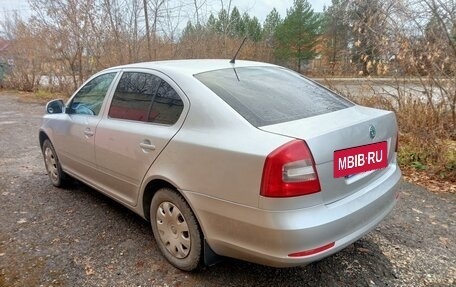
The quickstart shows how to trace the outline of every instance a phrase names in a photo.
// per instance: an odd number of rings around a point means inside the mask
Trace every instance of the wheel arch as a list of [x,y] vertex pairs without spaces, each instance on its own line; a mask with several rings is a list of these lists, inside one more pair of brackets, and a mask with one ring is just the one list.
[[[149,181],[145,187],[144,190],[142,197],[142,208],[144,218],[148,221],[150,221],[150,206],[152,199],[154,195],[159,189],[164,188],[170,188],[177,191],[177,192],[183,196],[181,192],[173,185],[167,181],[163,179],[154,179],[150,181]],[[184,198],[187,202],[188,203],[187,199],[184,196]],[[194,213],[193,208],[192,211]]]
[[203,238],[202,239],[202,249],[203,261],[206,266],[211,266],[216,264],[222,261],[223,257],[215,253],[210,246],[206,239],[205,231],[201,223],[201,221],[198,215],[195,211],[191,203],[188,199],[176,186],[172,184],[168,181],[160,178],[161,179],[154,179],[148,182],[144,190],[142,198],[142,203],[143,215],[146,220],[150,222],[150,207],[152,199],[154,195],[159,189],[164,188],[170,188],[176,191],[187,203],[194,215],[197,221],[199,228],[202,233]]
[[45,140],[48,139],[50,142],[50,139],[48,135],[42,130],[40,130],[39,133],[39,140],[41,150],[43,146]]
[[191,210],[195,216],[202,231],[204,236],[204,229],[202,225],[201,226],[201,221],[192,204],[181,190],[168,180],[163,178],[154,178],[147,183],[144,189],[142,196],[142,207],[143,217],[148,221],[150,221],[150,206],[152,199],[154,195],[159,189],[164,188],[168,188],[172,189],[182,196],[189,206]]

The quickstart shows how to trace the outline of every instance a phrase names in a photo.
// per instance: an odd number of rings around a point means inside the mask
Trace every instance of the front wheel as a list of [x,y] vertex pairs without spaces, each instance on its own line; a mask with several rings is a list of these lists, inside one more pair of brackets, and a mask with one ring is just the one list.
[[197,221],[189,206],[183,197],[174,190],[169,188],[162,188],[156,192],[151,202],[150,215],[152,230],[157,243],[160,250],[166,259],[174,266],[185,271],[191,271],[197,268],[201,262],[202,254],[202,235]]
[[47,139],[43,142],[42,150],[46,169],[52,184],[57,187],[62,187],[66,183],[67,179],[66,175],[63,171],[54,148],[51,142]]

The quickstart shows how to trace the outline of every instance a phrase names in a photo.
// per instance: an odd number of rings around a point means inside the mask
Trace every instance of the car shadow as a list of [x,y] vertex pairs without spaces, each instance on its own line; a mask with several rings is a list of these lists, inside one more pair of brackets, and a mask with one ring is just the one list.
[[[234,259],[226,258],[221,262],[211,267],[203,267],[200,271],[190,273],[180,271],[169,265],[161,255],[156,245],[148,222],[120,204],[79,181],[75,181],[72,186],[66,189],[62,200],[81,201],[78,205],[81,209],[88,206],[95,206],[98,214],[103,214],[105,218],[97,220],[106,220],[114,222],[117,228],[115,238],[120,242],[126,241],[124,233],[135,234],[133,241],[135,253],[148,254],[151,261],[143,263],[142,276],[156,279],[165,274],[173,274],[173,283],[167,286],[391,286],[396,277],[394,267],[371,236],[367,235],[348,247],[332,256],[306,266],[290,268],[277,268],[269,267]],[[134,265],[139,263],[135,262],[127,262],[126,265]],[[99,225],[94,224],[91,228],[99,229]],[[128,260],[128,256],[123,259]]]
[[395,281],[396,277],[393,266],[389,260],[382,252],[377,244],[370,238],[364,237],[341,251],[327,258],[310,264],[306,266],[290,268],[275,268],[255,264],[233,259],[227,259],[215,266],[209,267],[201,274],[197,274],[191,275],[197,277],[204,277],[200,280],[220,280],[220,274],[230,274],[225,278],[226,282],[235,282],[233,286],[245,285],[252,286],[368,286],[387,286],[389,282]]

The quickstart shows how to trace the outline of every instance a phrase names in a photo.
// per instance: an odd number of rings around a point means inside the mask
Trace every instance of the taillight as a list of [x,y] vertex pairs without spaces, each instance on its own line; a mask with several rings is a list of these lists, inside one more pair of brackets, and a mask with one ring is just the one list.
[[311,153],[306,143],[301,140],[293,140],[276,149],[268,155],[265,161],[263,172],[262,182],[260,194],[266,197],[289,197],[312,194],[321,191],[321,189],[313,158]]

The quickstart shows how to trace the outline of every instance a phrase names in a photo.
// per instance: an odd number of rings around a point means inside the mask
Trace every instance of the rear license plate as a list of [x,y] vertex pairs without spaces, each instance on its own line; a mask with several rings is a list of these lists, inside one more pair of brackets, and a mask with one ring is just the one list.
[[363,172],[385,168],[388,164],[387,159],[387,141],[361,146],[340,150],[334,152],[334,178],[337,178],[351,175]]

